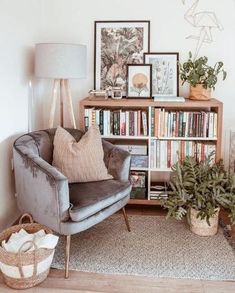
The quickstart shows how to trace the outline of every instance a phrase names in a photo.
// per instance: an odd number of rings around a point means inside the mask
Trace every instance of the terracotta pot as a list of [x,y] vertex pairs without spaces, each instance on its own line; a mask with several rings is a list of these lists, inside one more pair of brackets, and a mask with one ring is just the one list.
[[217,233],[218,229],[219,214],[219,210],[221,209],[218,208],[214,216],[210,218],[209,223],[210,221],[210,227],[208,224],[206,220],[207,219],[202,220],[199,218],[197,218],[198,211],[194,209],[191,209],[190,212],[190,230],[194,233],[200,236],[213,236]]
[[205,89],[201,84],[197,84],[195,87],[191,86],[190,88],[190,92],[189,99],[196,100],[210,100],[212,98],[211,95],[211,88]]

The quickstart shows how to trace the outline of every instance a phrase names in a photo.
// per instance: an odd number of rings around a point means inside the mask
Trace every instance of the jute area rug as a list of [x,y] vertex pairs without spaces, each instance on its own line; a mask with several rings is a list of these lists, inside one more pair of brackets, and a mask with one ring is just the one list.
[[[173,219],[166,220],[165,217],[155,216],[129,216],[131,230],[130,234],[126,229],[124,220],[121,214],[117,214],[110,217],[101,223],[87,230],[76,235],[72,236],[71,249],[70,269],[89,272],[148,276],[174,278],[182,278],[216,280],[235,280],[235,254],[233,249],[225,237],[222,227],[216,236],[212,237],[200,237],[195,235],[189,230],[188,225],[184,222],[180,222]],[[60,269],[64,269],[64,237],[61,237],[57,247],[52,267]]]

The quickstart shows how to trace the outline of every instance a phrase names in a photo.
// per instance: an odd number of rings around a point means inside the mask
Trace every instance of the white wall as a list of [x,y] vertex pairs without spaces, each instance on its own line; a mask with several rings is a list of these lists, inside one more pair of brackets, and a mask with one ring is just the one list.
[[[178,51],[182,61],[189,56],[187,52],[195,50],[195,40],[185,38],[192,34],[199,34],[199,29],[191,26],[184,18],[185,13],[195,0],[185,0],[185,6],[182,0],[147,0],[143,2],[142,0],[101,0],[97,1],[91,0],[47,0],[45,15],[47,21],[44,30],[43,36],[44,41],[67,42],[73,42],[86,44],[88,48],[88,76],[86,80],[78,80],[72,83],[74,102],[76,112],[78,112],[78,101],[87,95],[87,90],[93,88],[94,26],[94,20],[110,20],[143,19],[151,21],[151,51]],[[225,111],[224,120],[225,129],[232,127],[234,121],[232,104],[235,104],[232,91],[235,74],[234,68],[235,62],[235,0],[220,1],[210,0],[200,0],[197,11],[211,11],[215,13],[225,30],[212,29],[212,34],[214,41],[212,44],[206,44],[201,50],[201,54],[209,57],[209,61],[213,64],[217,61],[223,60],[229,76],[225,82],[219,82],[216,89],[215,96],[224,102]],[[47,82],[47,102],[46,107],[48,107],[50,93],[49,91],[50,87]],[[181,94],[187,95],[187,85],[183,90],[181,87]],[[39,81],[41,86],[43,81]],[[44,119],[45,124],[48,119]]]
[[[151,51],[179,51],[182,60],[186,59],[188,51],[195,49],[195,41],[185,39],[189,34],[198,34],[198,29],[192,27],[184,20],[184,14],[194,0],[185,0],[185,7],[181,0],[117,0],[4,0],[0,0],[1,52],[0,57],[1,99],[0,114],[1,128],[0,137],[0,229],[11,221],[16,215],[12,174],[10,167],[11,147],[12,139],[19,133],[27,131],[28,79],[32,70],[32,60],[26,56],[31,56],[30,49],[36,42],[70,42],[86,44],[88,49],[88,76],[86,80],[78,80],[71,82],[75,109],[78,116],[78,101],[86,96],[89,89],[93,88],[94,20],[124,20],[131,19],[136,20],[143,19],[151,21]],[[214,43],[205,45],[200,53],[209,57],[212,64],[216,61],[223,60],[228,73],[227,81],[218,83],[215,96],[224,102],[224,122],[225,130],[232,128],[234,123],[234,111],[235,103],[233,94],[235,75],[235,0],[220,1],[210,0],[199,0],[198,11],[205,10],[214,11],[224,27],[224,31],[212,30]],[[35,117],[34,124],[37,129],[47,127],[48,115],[48,109],[50,102],[52,81],[35,80],[34,85]],[[180,93],[187,94],[187,86]]]
[[18,1],[6,0],[0,0],[0,26],[1,30],[0,45],[0,78],[1,82],[0,105],[0,231],[6,226],[12,223],[18,215],[15,202],[14,193],[14,189],[13,174],[11,169],[12,145],[14,138],[18,135],[27,131],[28,127],[28,79],[32,72],[32,54],[34,45],[40,25],[40,1],[34,0],[29,1],[25,0]]

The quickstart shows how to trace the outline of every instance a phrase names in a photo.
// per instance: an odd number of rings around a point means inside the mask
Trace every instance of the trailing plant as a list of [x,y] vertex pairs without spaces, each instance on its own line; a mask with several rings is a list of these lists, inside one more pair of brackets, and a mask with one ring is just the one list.
[[215,64],[214,67],[208,65],[208,59],[206,56],[198,58],[199,59],[193,60],[192,58],[192,54],[193,53],[189,52],[189,57],[188,61],[182,64],[179,63],[180,78],[181,78],[183,84],[187,81],[191,86],[195,87],[197,84],[201,84],[205,89],[210,88],[216,89],[215,88],[215,86],[218,80],[218,76],[221,72],[223,76],[223,80],[225,80],[227,75],[226,71],[223,68],[224,63],[220,61]]
[[171,190],[168,195],[168,198],[161,201],[164,208],[168,209],[167,217],[173,217],[180,220],[187,215],[189,221],[190,217],[190,209],[192,208],[198,211],[197,217],[201,219],[205,219],[210,226],[210,219],[217,211],[220,206],[228,210],[231,223],[235,223],[235,177],[224,169],[223,161],[221,159],[219,162],[213,163],[213,159],[214,153],[212,153],[203,161],[199,162],[193,157],[186,157],[184,161],[178,161],[172,168],[172,173],[170,182]]

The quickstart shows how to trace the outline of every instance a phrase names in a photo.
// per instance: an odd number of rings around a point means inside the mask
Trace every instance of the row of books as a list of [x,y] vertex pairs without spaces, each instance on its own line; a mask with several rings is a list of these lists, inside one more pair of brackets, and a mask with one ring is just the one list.
[[105,109],[85,108],[85,113],[84,117],[85,129],[86,130],[92,125],[98,125],[100,129],[101,134],[107,136],[111,135],[132,136],[147,136],[148,132],[147,111],[141,110],[130,111],[116,110]]
[[184,111],[169,111],[164,108],[152,108],[151,117],[151,135],[157,137],[200,137],[217,138],[217,113],[213,112],[208,112],[202,111],[198,112]]
[[[170,140],[166,141],[162,140],[161,141],[153,139],[155,140],[151,140],[150,158],[150,168],[169,168],[173,165],[179,160],[183,160],[187,156],[191,156],[195,157],[199,161],[204,160],[207,156],[213,152],[215,152],[216,148],[215,144],[207,142],[185,141],[180,141]],[[215,154],[214,157],[213,159],[215,160]]]

